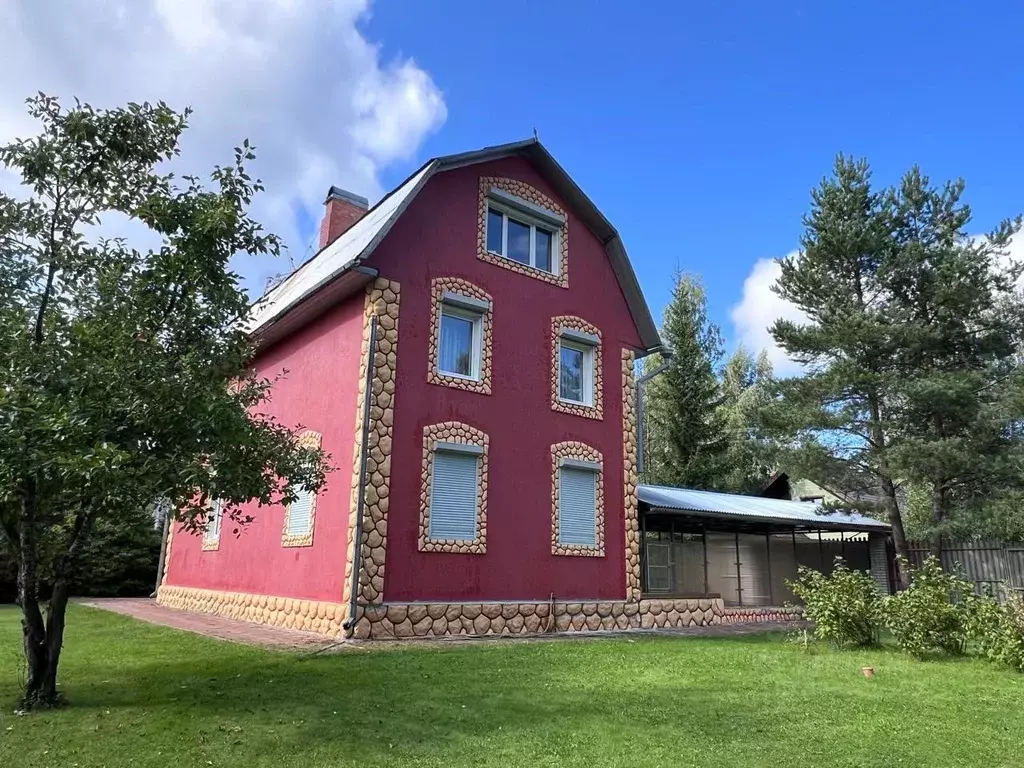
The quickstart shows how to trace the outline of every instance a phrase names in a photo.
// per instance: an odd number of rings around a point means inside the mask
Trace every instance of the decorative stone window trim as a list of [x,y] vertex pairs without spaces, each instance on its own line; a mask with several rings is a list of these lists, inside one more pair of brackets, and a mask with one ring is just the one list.
[[[551,323],[551,404],[552,410],[577,416],[599,420],[603,420],[603,376],[601,332],[596,326],[577,316],[564,315],[553,317]],[[588,338],[588,344],[592,346],[593,372],[593,399],[590,405],[567,402],[561,399],[559,378],[560,366],[560,345],[563,338],[572,341],[577,338]]]
[[[581,442],[575,441],[564,441],[551,446],[551,492],[552,504],[551,551],[555,555],[603,557],[605,553],[604,476],[603,457],[599,451]],[[561,544],[559,540],[559,470],[564,460],[599,465],[595,472],[596,477],[595,502],[596,526],[596,545]]]
[[[431,320],[427,379],[429,383],[456,388],[487,395],[491,394],[493,305],[490,295],[479,287],[465,280],[453,277],[434,278],[431,283]],[[479,379],[465,378],[440,372],[439,338],[442,314],[445,303],[454,303],[459,296],[473,300],[474,306],[486,304],[486,309],[480,306],[481,327],[480,374]]]
[[[348,542],[354,541],[358,493],[365,492],[365,505],[356,584],[352,583],[352,545],[347,546],[343,604],[347,606],[354,587],[359,601],[368,604],[378,603],[383,598],[391,469],[400,297],[400,284],[396,281],[379,278],[367,286],[364,305],[364,318],[355,424],[356,445],[354,451],[350,501]],[[369,423],[367,434],[366,485],[360,489],[360,458],[362,449],[363,411],[369,349],[371,318],[375,315],[379,318],[372,366]]]
[[[488,456],[489,438],[484,432],[461,422],[449,421],[424,427],[423,440],[421,496],[418,550],[426,552],[441,552],[467,554],[484,554],[486,550],[486,514],[488,471]],[[435,451],[439,442],[476,446],[482,449],[479,460],[476,507],[476,537],[471,540],[458,540],[450,539],[438,540],[429,538],[430,524],[430,503]]]
[[205,552],[208,551],[218,551],[221,537],[223,522],[223,505],[219,503],[217,507],[220,518],[218,522],[217,533],[216,537],[211,537],[208,532],[209,518],[213,513],[214,503],[217,500],[209,499],[207,502],[207,512],[208,518],[207,527],[203,532],[201,549]]
[[[479,185],[478,226],[478,258],[486,262],[568,289],[568,218],[564,209],[548,196],[525,182],[499,177],[481,177]],[[558,247],[552,257],[558,262],[554,274],[489,252],[487,248],[486,237],[488,204],[492,188],[502,190],[515,197],[553,213],[562,219],[563,223],[557,233]]]
[[[319,493],[313,493],[310,502],[310,520],[309,531],[304,534],[288,534],[289,520],[291,505],[286,505],[282,531],[282,547],[305,547],[312,546],[315,527],[315,516]],[[320,434],[311,430],[307,430],[300,434],[297,440],[298,446],[316,449],[320,448],[322,439]]]
[[640,535],[638,515],[638,487],[636,403],[635,356],[633,350],[626,348],[621,350],[622,386],[623,457],[626,589],[626,601],[639,601],[642,594],[640,575]]

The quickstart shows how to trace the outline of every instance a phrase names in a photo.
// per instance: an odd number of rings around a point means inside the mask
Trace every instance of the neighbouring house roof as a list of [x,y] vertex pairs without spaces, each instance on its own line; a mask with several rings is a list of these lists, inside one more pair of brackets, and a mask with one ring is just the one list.
[[690,512],[695,515],[723,519],[750,520],[769,520],[810,527],[840,530],[866,530],[889,531],[890,525],[862,515],[837,512],[821,513],[822,507],[811,503],[660,486],[640,485],[638,491],[639,501],[654,509]]
[[[358,274],[360,285],[374,277],[375,273],[361,266],[388,233],[394,224],[434,174],[452,169],[513,156],[525,157],[603,244],[645,349],[652,350],[660,346],[659,335],[618,232],[537,139],[531,139],[464,153],[434,158],[428,161],[404,182],[383,198],[349,229],[305,263],[252,306],[246,330],[268,342],[297,327],[295,319],[282,323],[286,316],[294,314],[316,294],[354,289],[353,274]],[[349,286],[335,287],[344,276],[349,276]]]

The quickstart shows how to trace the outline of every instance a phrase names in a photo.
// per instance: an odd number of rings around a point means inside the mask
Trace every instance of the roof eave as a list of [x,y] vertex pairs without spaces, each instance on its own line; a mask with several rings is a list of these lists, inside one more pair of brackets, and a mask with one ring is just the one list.
[[872,523],[858,523],[851,521],[838,521],[825,519],[817,520],[759,515],[747,515],[739,513],[721,512],[683,508],[654,506],[641,502],[650,511],[669,514],[687,515],[711,519],[774,524],[787,528],[795,527],[800,528],[871,533],[889,533],[890,527],[883,522]]

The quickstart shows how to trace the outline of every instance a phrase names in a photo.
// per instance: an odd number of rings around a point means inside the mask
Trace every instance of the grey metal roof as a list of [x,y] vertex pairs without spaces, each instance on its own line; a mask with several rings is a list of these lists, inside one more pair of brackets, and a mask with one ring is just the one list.
[[511,156],[527,158],[575,213],[603,244],[628,305],[645,350],[653,350],[661,344],[657,329],[619,235],[610,223],[536,138],[478,150],[431,159],[380,201],[361,219],[332,243],[319,252],[253,305],[245,328],[250,333],[263,334],[269,326],[343,273],[360,265],[373,251],[434,173]]
[[820,514],[822,508],[812,503],[740,495],[651,485],[640,485],[638,491],[639,501],[657,509],[687,511],[703,516],[722,517],[733,517],[746,520],[763,519],[828,527],[844,527],[870,530],[889,531],[890,525],[856,513],[850,514],[839,512]]

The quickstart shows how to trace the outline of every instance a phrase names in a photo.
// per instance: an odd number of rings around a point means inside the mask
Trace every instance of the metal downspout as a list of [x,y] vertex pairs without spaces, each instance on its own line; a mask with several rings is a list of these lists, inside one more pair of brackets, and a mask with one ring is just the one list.
[[647,351],[648,354],[656,352],[662,355],[663,361],[656,369],[639,377],[636,382],[637,435],[637,445],[638,449],[637,462],[637,469],[638,475],[642,475],[645,470],[645,455],[646,451],[644,429],[644,384],[662,373],[670,367],[673,354],[669,349],[663,347]]
[[359,475],[359,489],[357,497],[356,519],[352,545],[352,564],[350,578],[350,601],[348,618],[342,627],[346,630],[346,638],[351,638],[354,632],[361,565],[361,545],[365,500],[366,470],[368,447],[368,436],[370,424],[370,408],[376,346],[376,338],[378,318],[375,311],[371,316],[364,396]]

